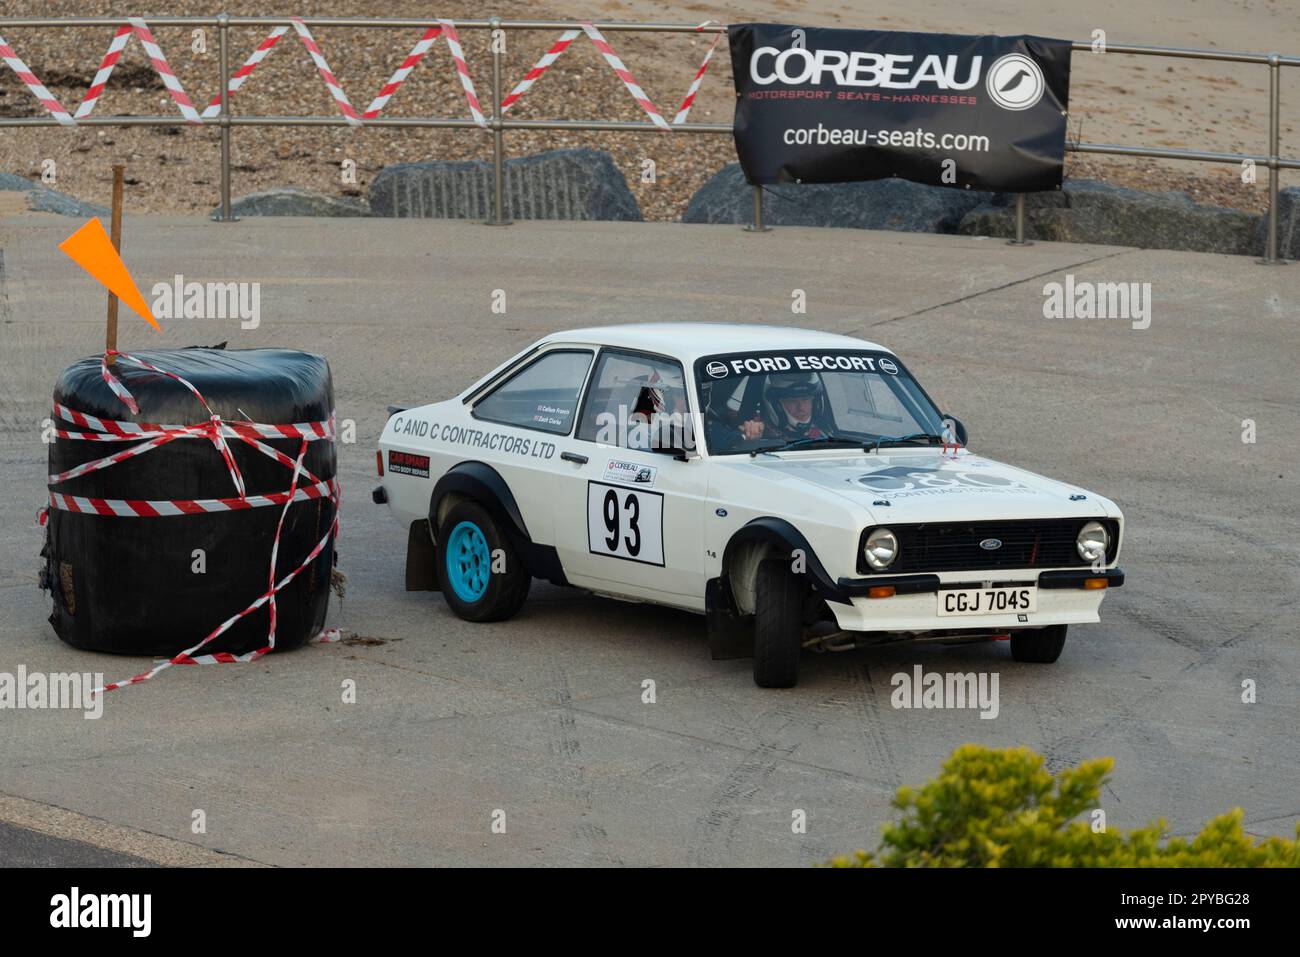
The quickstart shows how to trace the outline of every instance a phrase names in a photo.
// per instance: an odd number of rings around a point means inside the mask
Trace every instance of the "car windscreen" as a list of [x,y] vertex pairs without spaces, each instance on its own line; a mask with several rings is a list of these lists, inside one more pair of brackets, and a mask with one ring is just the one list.
[[858,439],[864,442],[883,437],[943,433],[942,415],[898,359],[886,353],[866,350],[792,350],[719,354],[698,359],[695,371],[709,454],[729,454],[803,440],[809,449],[837,438]]

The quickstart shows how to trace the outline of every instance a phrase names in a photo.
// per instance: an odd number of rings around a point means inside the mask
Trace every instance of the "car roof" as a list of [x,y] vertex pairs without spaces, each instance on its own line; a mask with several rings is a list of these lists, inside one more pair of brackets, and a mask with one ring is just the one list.
[[551,334],[537,344],[582,343],[649,351],[673,356],[689,363],[701,357],[715,354],[770,350],[796,350],[810,348],[867,349],[893,353],[889,349],[869,341],[848,336],[802,328],[770,325],[690,322],[649,322],[580,328]]

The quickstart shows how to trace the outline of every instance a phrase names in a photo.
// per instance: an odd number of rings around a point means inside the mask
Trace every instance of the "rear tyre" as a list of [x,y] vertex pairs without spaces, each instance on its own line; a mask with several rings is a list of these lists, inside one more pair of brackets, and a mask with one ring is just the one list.
[[463,501],[451,507],[438,529],[437,569],[442,592],[447,603],[458,616],[468,621],[485,622],[504,620],[514,615],[526,599],[531,581],[531,577],[510,540],[487,511],[475,502]]
[[803,609],[806,586],[803,579],[792,572],[788,561],[783,559],[768,559],[759,563],[755,584],[756,602],[754,621],[754,652],[753,675],[756,685],[765,688],[790,688],[797,683],[802,640]]
[[1014,660],[1027,663],[1055,663],[1060,656],[1066,639],[1067,625],[1056,625],[1043,628],[1013,632],[1010,638],[1011,652]]

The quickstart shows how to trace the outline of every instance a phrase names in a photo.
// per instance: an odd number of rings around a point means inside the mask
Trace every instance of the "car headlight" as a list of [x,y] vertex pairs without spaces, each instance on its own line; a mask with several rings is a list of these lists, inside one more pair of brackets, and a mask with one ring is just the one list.
[[1109,535],[1105,527],[1097,521],[1090,521],[1083,526],[1078,535],[1076,545],[1078,553],[1086,562],[1094,563],[1103,559],[1107,553],[1109,544]]
[[863,548],[863,556],[869,567],[878,571],[888,568],[897,558],[899,551],[898,541],[894,533],[888,528],[876,528],[869,533]]

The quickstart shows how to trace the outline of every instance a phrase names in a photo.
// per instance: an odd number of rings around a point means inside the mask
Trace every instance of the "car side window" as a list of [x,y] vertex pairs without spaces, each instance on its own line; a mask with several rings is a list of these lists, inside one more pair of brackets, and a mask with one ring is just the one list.
[[578,400],[593,354],[584,350],[559,350],[545,353],[507,379],[473,407],[474,418],[567,436],[577,413]]
[[576,438],[605,445],[644,450],[683,448],[683,438],[690,426],[683,368],[677,361],[651,356],[606,350],[601,353],[588,392]]

